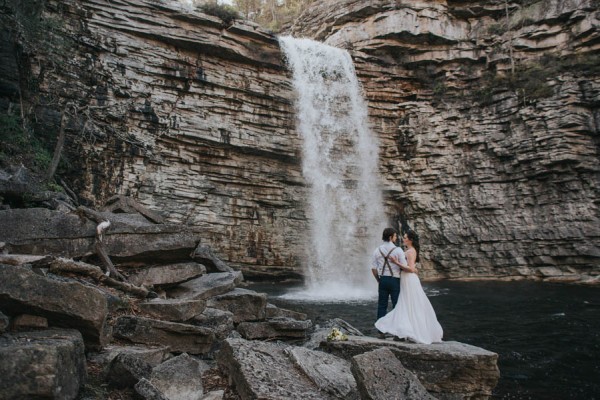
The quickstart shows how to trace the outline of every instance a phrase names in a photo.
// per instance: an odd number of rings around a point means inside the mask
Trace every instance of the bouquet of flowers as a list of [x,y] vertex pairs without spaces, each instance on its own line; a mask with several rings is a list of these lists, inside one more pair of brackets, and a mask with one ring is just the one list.
[[348,339],[347,335],[343,334],[339,329],[334,327],[327,337],[327,341],[347,341]]

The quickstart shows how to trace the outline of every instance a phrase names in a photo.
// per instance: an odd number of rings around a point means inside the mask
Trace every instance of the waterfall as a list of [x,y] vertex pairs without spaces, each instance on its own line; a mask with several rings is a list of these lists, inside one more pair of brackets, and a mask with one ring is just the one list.
[[369,268],[372,251],[382,241],[380,236],[385,224],[381,191],[378,178],[378,143],[368,128],[368,112],[350,54],[346,51],[307,39],[297,39],[290,37],[281,37],[280,42],[293,76],[293,83],[298,95],[296,103],[298,121],[297,126],[303,141],[303,174],[309,187],[310,250],[307,256],[307,290],[297,296],[317,300],[339,300],[372,297],[376,294],[375,283]]

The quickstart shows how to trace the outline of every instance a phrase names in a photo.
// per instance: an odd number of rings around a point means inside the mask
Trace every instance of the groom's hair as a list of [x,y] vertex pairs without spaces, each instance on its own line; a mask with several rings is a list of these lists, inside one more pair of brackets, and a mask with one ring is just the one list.
[[397,231],[393,228],[386,228],[383,230],[382,239],[384,241],[390,241],[392,236],[395,234],[397,234]]

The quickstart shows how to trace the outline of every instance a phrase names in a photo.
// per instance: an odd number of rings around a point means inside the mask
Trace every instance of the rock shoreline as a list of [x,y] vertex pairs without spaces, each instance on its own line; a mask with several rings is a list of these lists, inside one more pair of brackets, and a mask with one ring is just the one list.
[[[187,227],[169,228],[140,219],[139,215],[104,213],[103,217],[120,221],[117,229],[103,233],[107,254],[127,254],[126,261],[115,263],[115,269],[125,280],[111,286],[105,272],[104,279],[83,272],[100,268],[93,264],[98,235],[90,223],[64,215],[62,224],[47,224],[42,231],[24,223],[12,238],[7,230],[2,232],[3,252],[0,256],[0,383],[0,398],[107,399],[117,395],[121,398],[166,399],[389,399],[390,393],[408,393],[408,398],[471,399],[489,398],[499,378],[496,354],[465,344],[447,342],[427,346],[366,337],[342,320],[333,320],[322,326],[315,326],[304,314],[270,305],[265,294],[243,288],[243,273],[232,269],[203,244],[190,249],[191,235]],[[29,210],[31,224],[43,217],[56,222],[60,217],[47,210]],[[325,339],[334,325],[348,335],[348,341],[329,342]],[[52,253],[65,238],[75,240],[79,245],[63,250],[60,254]],[[155,257],[151,263],[147,255],[162,253],[157,243],[164,243],[168,257]],[[56,262],[85,269],[56,269]],[[387,367],[377,371],[371,367],[378,363]],[[16,248],[28,254],[8,253]],[[153,235],[157,240],[145,240],[144,235]],[[171,240],[188,235],[185,241]],[[51,232],[59,226],[62,232]]]

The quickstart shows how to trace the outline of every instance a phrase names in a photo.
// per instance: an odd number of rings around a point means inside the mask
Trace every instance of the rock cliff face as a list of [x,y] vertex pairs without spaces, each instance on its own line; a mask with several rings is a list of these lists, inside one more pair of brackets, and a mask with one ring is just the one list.
[[[303,14],[291,29],[296,36],[309,36],[350,50],[369,103],[371,124],[381,143],[380,166],[390,222],[417,228],[422,238],[422,263],[427,277],[533,276],[574,280],[598,276],[600,253],[599,173],[600,75],[597,69],[600,16],[597,1],[581,0],[508,3],[510,29],[506,29],[505,1],[373,1],[341,0],[320,3]],[[114,194],[129,195],[148,208],[165,212],[168,222],[201,226],[200,237],[231,265],[244,268],[247,277],[253,273],[284,274],[300,272],[306,242],[305,183],[301,175],[300,140],[295,129],[294,95],[276,37],[253,25],[237,22],[227,26],[218,18],[178,9],[175,3],[146,0],[50,1],[52,12],[64,20],[76,45],[59,70],[34,59],[31,63],[31,76],[51,101],[35,110],[40,122],[56,126],[61,118],[53,100],[72,101],[65,155],[73,166],[69,183],[87,202],[99,205]],[[556,73],[546,78],[534,66],[550,62]],[[517,74],[508,74],[514,64]]]
[[586,276],[597,277],[600,258],[599,168],[600,130],[600,78],[597,66],[600,18],[599,3],[590,0],[509,2],[499,1],[370,1],[343,0],[322,3],[299,18],[291,29],[294,35],[311,37],[351,51],[369,103],[372,127],[381,139],[380,162],[390,216],[417,229],[422,239],[422,263],[428,276],[452,277],[531,276],[560,280],[587,280]]
[[39,78],[42,93],[61,93],[62,99],[75,99],[78,118],[68,127],[67,156],[76,168],[69,183],[90,203],[101,205],[113,194],[128,194],[149,208],[165,213],[169,222],[200,226],[202,239],[233,265],[247,267],[248,275],[254,270],[275,274],[299,271],[306,224],[303,201],[305,191],[298,151],[301,147],[295,129],[293,94],[288,73],[282,62],[277,39],[256,26],[237,22],[228,27],[218,18],[178,8],[178,3],[143,0],[54,2],[54,12],[67,23],[77,45],[64,70],[52,71],[33,65],[33,75]]

